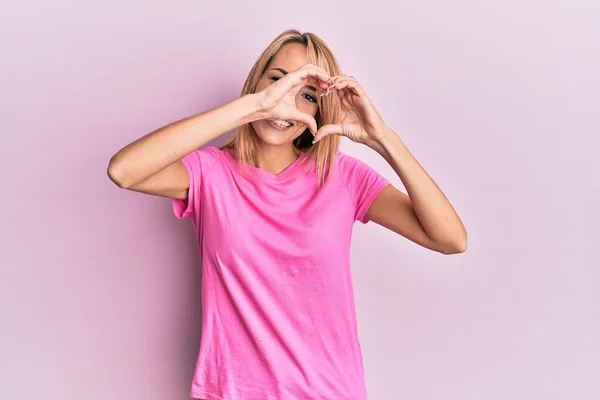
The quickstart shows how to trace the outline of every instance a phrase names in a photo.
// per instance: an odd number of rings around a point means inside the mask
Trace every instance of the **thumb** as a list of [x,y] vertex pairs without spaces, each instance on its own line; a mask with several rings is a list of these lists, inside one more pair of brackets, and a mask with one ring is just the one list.
[[342,125],[339,123],[335,124],[330,124],[324,125],[320,128],[318,130],[313,141],[313,144],[317,142],[323,138],[324,137],[331,134],[342,134],[343,132]]
[[304,113],[299,111],[293,113],[292,117],[290,119],[306,124],[307,126],[311,131],[313,135],[315,135],[318,129],[316,121],[314,117],[309,114]]

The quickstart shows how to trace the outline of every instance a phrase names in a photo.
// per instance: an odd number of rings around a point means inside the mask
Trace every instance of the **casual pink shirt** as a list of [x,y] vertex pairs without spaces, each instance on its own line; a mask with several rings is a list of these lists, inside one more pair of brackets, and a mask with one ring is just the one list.
[[352,228],[356,220],[367,223],[366,213],[373,200],[389,181],[365,163],[341,151],[337,153],[334,173],[321,189],[317,190],[316,169],[301,162],[307,158],[305,152],[286,169],[277,175],[251,165],[247,167],[254,177],[239,172],[237,161],[228,151],[209,146],[193,152],[182,159],[190,177],[188,200],[172,199],[172,205],[176,218],[189,218],[195,227],[202,266],[202,334],[199,353],[190,392],[190,397],[211,400],[363,400],[367,399],[361,350],[357,333],[357,323],[349,259]]

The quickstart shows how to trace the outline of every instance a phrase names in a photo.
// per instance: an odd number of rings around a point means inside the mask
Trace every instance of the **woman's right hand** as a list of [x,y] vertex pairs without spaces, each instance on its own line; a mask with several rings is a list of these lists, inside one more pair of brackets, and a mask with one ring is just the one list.
[[301,89],[308,84],[312,84],[324,92],[333,84],[335,83],[325,70],[311,63],[307,63],[296,70],[287,74],[263,90],[257,93],[258,97],[259,110],[264,119],[276,119],[297,121],[306,124],[314,135],[317,131],[318,127],[316,121],[313,116],[299,111],[296,106],[296,96]]

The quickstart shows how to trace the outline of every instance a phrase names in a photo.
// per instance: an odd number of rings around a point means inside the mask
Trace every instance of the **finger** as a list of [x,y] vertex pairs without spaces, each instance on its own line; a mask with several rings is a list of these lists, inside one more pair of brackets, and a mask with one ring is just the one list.
[[348,89],[353,92],[360,96],[365,94],[364,93],[364,92],[356,80],[352,77],[339,77],[336,79],[336,87],[338,90],[343,89]]
[[297,76],[295,77],[296,81],[292,85],[291,90],[296,93],[303,89],[308,85],[313,85],[315,88],[318,94],[326,91],[329,86],[329,84],[323,81],[319,77],[312,75],[308,75],[300,78]]
[[328,135],[335,134],[342,134],[343,130],[341,124],[337,123],[339,124],[330,124],[324,125],[320,128],[318,130],[312,143],[314,144],[321,140],[324,137]]
[[324,69],[315,66],[311,64],[306,64],[306,65],[291,73],[297,74],[298,77],[302,79],[307,79],[310,77],[316,78],[324,84],[323,89],[326,89],[330,84],[334,83],[328,73]]
[[338,81],[340,79],[348,78],[356,80],[357,79],[353,76],[347,74],[341,73],[339,74],[334,76],[331,78],[335,81]]
[[325,96],[332,92],[335,88],[337,93],[340,100],[348,90],[355,92],[350,86],[348,82],[348,77],[345,75],[338,75],[331,78],[336,82],[334,84],[329,86],[325,92],[320,95]]
[[343,83],[346,81],[341,81],[341,80],[329,86],[325,92],[321,94],[321,96],[325,96],[332,92],[334,88],[335,89],[342,89],[351,85],[347,83]]
[[321,96],[325,96],[332,92],[332,91],[338,87],[338,85],[336,82],[335,84],[328,86],[326,90],[319,95]]
[[330,90],[331,86],[334,82],[330,75],[322,68],[308,62],[296,71],[305,70],[309,73],[308,82],[314,83],[318,92],[320,96],[326,91]]
[[313,137],[316,133],[318,128],[317,125],[315,118],[309,114],[304,113],[299,111],[293,113],[291,117],[287,119],[292,120],[305,124],[310,130],[313,135]]
[[315,87],[317,91],[317,93],[322,93],[327,90],[328,86],[328,84],[313,76],[309,76],[306,81],[307,84]]
[[316,78],[312,76],[309,76],[307,80],[309,84],[317,85],[322,82]]
[[315,73],[309,72],[308,73],[301,75],[298,76],[300,80],[306,83],[316,84],[314,85],[320,86],[324,89],[331,85],[331,81],[325,81],[322,76]]
[[325,96],[329,94],[330,93],[335,91],[340,101],[343,100],[347,93],[347,92],[352,90],[351,88],[347,87],[343,88],[338,86],[338,84],[336,84],[331,87],[329,91],[326,92],[321,94],[321,96]]
[[332,78],[330,74],[323,68],[315,65],[311,63],[308,63],[301,67],[302,68],[308,68],[315,69],[328,76],[327,82],[331,84],[335,83]]
[[361,88],[360,85],[355,77],[343,74],[342,75],[338,75],[334,77],[333,78],[336,83],[346,82],[350,82],[350,85],[353,87]]

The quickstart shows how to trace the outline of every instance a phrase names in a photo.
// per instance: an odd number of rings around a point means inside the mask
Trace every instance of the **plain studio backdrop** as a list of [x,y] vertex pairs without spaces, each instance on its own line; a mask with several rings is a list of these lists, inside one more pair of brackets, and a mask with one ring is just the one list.
[[[282,29],[293,28],[317,33],[332,47],[345,73],[355,76],[384,118],[451,200],[469,231],[469,248],[465,254],[446,256],[427,250],[373,223],[355,225],[351,256],[369,398],[373,400],[409,400],[600,399],[600,259],[596,248],[600,235],[600,153],[600,4],[596,1],[491,1],[237,2],[108,0],[100,1],[12,1],[0,4],[0,142],[2,196],[0,200],[0,395],[1,399],[88,400],[185,400],[187,396],[201,336],[200,269],[192,224],[173,217],[170,200],[118,189],[105,175],[110,156],[131,141],[170,122],[234,100],[259,53]],[[341,149],[366,161],[404,191],[401,181],[377,152],[344,139]]]

